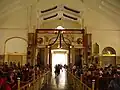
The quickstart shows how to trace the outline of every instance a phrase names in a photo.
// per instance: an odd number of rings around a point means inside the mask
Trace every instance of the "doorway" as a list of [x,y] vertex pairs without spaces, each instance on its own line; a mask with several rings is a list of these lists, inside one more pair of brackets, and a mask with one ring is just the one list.
[[[60,64],[63,66],[66,64],[67,66],[68,64],[68,50],[62,49],[58,49],[50,51],[52,52],[52,76],[54,79],[55,76],[55,72],[54,74],[55,69],[55,65]],[[65,77],[67,77],[65,69],[62,68],[62,70],[60,70],[60,75],[55,79],[56,80],[52,82],[55,84],[55,82],[58,87],[58,85],[61,86],[61,88],[64,88],[65,86],[66,81],[67,83],[67,78]]]
[[68,64],[68,50],[60,49],[54,49],[56,50],[52,50],[52,73],[54,73],[55,69],[55,65],[60,64],[63,66],[66,64],[67,66]]

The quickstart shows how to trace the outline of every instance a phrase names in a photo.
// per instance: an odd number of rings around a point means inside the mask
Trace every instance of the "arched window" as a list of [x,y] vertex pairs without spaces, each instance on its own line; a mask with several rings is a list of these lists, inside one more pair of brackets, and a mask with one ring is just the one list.
[[114,48],[110,47],[105,47],[107,48],[104,48],[102,52],[103,56],[107,56],[105,55],[110,56],[115,56],[116,54],[116,50],[115,52]]

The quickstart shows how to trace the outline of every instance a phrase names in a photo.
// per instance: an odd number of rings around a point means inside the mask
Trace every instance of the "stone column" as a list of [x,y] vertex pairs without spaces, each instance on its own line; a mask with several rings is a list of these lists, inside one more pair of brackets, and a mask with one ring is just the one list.
[[45,49],[45,64],[44,62],[45,66],[47,66],[48,63],[49,65],[49,46],[46,46]]
[[46,62],[47,56],[47,48],[45,46],[45,48],[44,51],[45,49],[44,54],[44,66],[46,66]]
[[72,55],[72,65],[76,64],[75,63],[75,49],[76,48],[72,47],[72,53],[71,51]]
[[[35,34],[36,24],[36,17],[37,19],[36,11],[36,7],[33,3],[32,5],[28,6],[27,11],[27,23],[28,33],[34,33]],[[35,64],[35,60],[36,58],[35,57],[36,47],[33,43],[31,47],[32,51],[32,58],[31,56],[29,63],[30,61],[30,64],[34,66]],[[35,38],[35,37],[34,35],[34,40]],[[28,46],[29,46],[29,45],[28,44]]]
[[49,56],[50,52],[49,54],[50,46],[47,46],[47,64],[49,65],[50,64],[49,60],[50,56],[49,58],[50,54]]
[[69,51],[70,55],[70,63],[73,63],[73,56],[72,58],[73,54],[72,56],[73,53],[72,46],[70,46],[70,53]]
[[28,15],[27,16],[28,21],[27,19],[28,22],[28,32],[31,33],[35,33],[35,29],[37,28],[37,14],[36,5],[30,5],[27,10]]

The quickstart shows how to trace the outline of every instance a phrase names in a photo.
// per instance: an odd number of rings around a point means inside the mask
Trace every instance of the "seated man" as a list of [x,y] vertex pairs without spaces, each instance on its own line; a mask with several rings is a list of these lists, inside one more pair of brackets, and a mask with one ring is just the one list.
[[108,90],[120,90],[120,76],[118,75],[118,71],[117,74],[116,73],[114,77],[116,77],[114,79],[110,81],[110,83],[108,87]]

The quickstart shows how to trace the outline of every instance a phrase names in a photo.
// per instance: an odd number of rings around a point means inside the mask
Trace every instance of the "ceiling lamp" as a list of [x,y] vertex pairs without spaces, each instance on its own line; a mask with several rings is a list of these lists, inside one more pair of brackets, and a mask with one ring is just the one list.
[[55,29],[65,29],[61,26],[59,26]]

